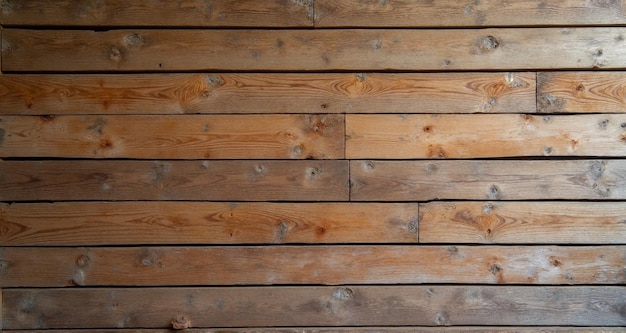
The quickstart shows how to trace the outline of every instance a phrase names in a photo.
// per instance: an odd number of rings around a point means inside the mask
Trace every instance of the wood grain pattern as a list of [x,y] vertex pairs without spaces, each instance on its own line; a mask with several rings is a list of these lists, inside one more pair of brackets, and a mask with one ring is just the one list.
[[341,70],[368,71],[398,70],[411,71],[434,70],[514,70],[537,69],[615,69],[624,67],[623,59],[626,55],[626,27],[595,28],[557,28],[408,30],[404,29],[382,30],[355,29],[351,30],[173,30],[113,30],[102,32],[79,30],[48,30],[4,29],[2,36],[2,70],[11,72],[24,71],[206,71],[318,71]]
[[74,203],[50,203],[0,204],[0,245],[5,246],[70,246],[144,244],[237,244],[301,243],[417,243],[418,204],[309,203],[278,203],[154,202],[78,202]]
[[0,116],[0,157],[38,157],[93,158],[178,159],[340,159],[344,157],[344,118],[340,115],[239,115],[183,116],[125,116]]
[[197,247],[141,247],[48,248],[34,247],[4,247],[1,259],[5,264],[0,271],[0,287],[114,286],[147,286],[224,285],[320,284],[329,285],[356,284],[412,284],[435,283],[496,284],[626,284],[626,246],[596,246],[578,247],[556,246],[383,246],[379,245],[286,246]]
[[626,115],[586,115],[552,116],[512,115],[503,114],[491,115],[348,115],[346,119],[346,157],[350,159],[403,159],[426,158],[476,158],[530,156],[611,156],[620,157],[626,155]]
[[421,243],[488,243],[531,244],[535,243],[552,244],[624,244],[626,240],[626,205],[622,202],[450,202],[430,202],[420,204],[420,215],[419,230]]
[[538,72],[537,108],[539,112],[552,113],[573,113],[586,112],[621,113],[626,112],[626,75],[621,72]]
[[139,161],[110,160],[100,161],[81,160],[77,161],[0,161],[0,201],[127,200],[193,200],[246,201],[348,201],[348,161],[335,160],[323,161],[306,160],[282,161]]
[[531,322],[536,325],[624,326],[626,321],[623,311],[626,301],[626,289],[615,286],[592,287],[456,286],[376,286],[302,287],[182,288],[122,289],[91,288],[69,289],[9,289],[5,291],[4,329],[34,329],[78,327],[87,328],[158,328],[171,327],[172,317],[187,316],[194,327],[228,327],[321,326],[422,325],[434,326],[465,325],[524,325]]
[[[466,333],[546,333],[564,332],[585,333],[624,333],[623,329],[619,327],[574,327],[570,326],[560,327],[544,327],[538,326],[529,327],[491,326],[473,327],[469,326],[439,327],[428,326],[384,327],[379,326],[375,327],[309,327],[287,328],[269,328],[257,327],[235,328],[192,328],[184,330],[187,333],[332,333],[336,332],[343,333],[436,333],[457,333],[461,332]],[[55,329],[47,330],[29,330],[27,332],[68,333],[172,333],[172,329]],[[2,332],[11,333],[24,333],[24,330],[5,330]]]
[[2,2],[2,9],[0,13],[0,24],[10,26],[80,26],[84,27],[105,26],[156,26],[201,27],[311,27],[313,23],[313,1],[309,0],[298,1],[286,0],[236,0],[213,0],[209,2],[200,0],[137,0],[130,2],[119,0],[87,0],[81,1],[59,0],[52,3],[45,0],[7,0]]
[[535,73],[509,73],[314,73],[300,74],[280,73],[158,74],[95,75],[91,74],[70,76],[53,74],[43,75],[33,74],[25,75],[7,74],[0,76],[0,114],[28,115],[83,114],[186,114],[287,113],[474,113],[478,112],[497,113],[532,113],[536,111],[535,90]]
[[527,0],[504,2],[461,0],[442,0],[435,1],[395,0],[382,1],[370,0],[347,0],[342,1],[326,0],[315,0],[315,10],[316,26],[321,27],[462,27],[507,26],[602,25],[622,25],[626,23],[623,1],[548,0],[544,1]]
[[522,200],[561,199],[580,200],[584,199],[621,200],[626,199],[626,160],[505,160],[483,161],[451,160],[449,161],[350,161],[351,199],[357,201],[425,201],[443,199],[474,200]]

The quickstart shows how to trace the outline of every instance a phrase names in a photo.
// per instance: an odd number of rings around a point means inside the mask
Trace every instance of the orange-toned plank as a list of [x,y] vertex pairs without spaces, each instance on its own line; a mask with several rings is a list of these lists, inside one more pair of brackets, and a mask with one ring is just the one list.
[[497,243],[590,244],[626,244],[626,205],[622,202],[430,202],[420,204],[420,218],[419,227],[421,243]]
[[153,116],[95,116],[0,116],[0,157],[58,157],[81,158],[190,159],[336,159],[344,157],[344,119],[342,115],[219,115]]
[[315,73],[299,74],[283,73],[277,74],[265,73],[217,74],[129,74],[119,75],[101,74],[69,75],[7,74],[0,76],[0,114],[26,115],[81,114],[109,114],[252,113],[472,113],[478,112],[499,113],[535,113],[535,73]]
[[169,26],[204,27],[311,27],[313,20],[313,0],[296,1],[290,0],[213,0],[209,2],[201,0],[135,0],[130,2],[122,0],[85,0],[81,1],[59,0],[52,2],[44,0],[7,0],[2,2],[2,10],[0,10],[0,24],[12,26],[82,26],[86,27],[103,26]]
[[626,74],[619,72],[542,72],[537,74],[538,78],[537,97],[538,111],[548,113],[621,113],[626,112]]
[[[378,325],[391,326],[414,325],[440,326],[469,325],[536,325],[559,326],[613,326],[612,331],[626,324],[622,309],[626,306],[626,288],[615,286],[589,287],[465,286],[353,286],[331,287],[299,286],[295,287],[172,288],[114,288],[10,289],[5,291],[4,323],[7,330],[81,327],[86,328],[161,328],[172,327],[171,320],[184,315],[194,327],[273,327],[299,327],[316,325],[331,326],[359,326]],[[522,332],[532,331],[530,327],[525,327]]]
[[287,203],[145,202],[76,202],[72,203],[32,203],[4,205],[0,204],[0,245],[5,246],[41,246],[157,244],[239,244],[278,243],[417,243],[417,204],[312,203]]
[[351,199],[358,201],[427,201],[441,199],[480,200],[584,199],[622,200],[626,198],[626,160],[496,160],[474,161],[449,160],[447,161],[351,161]]
[[323,161],[305,160],[283,161],[147,161],[110,161],[79,160],[75,161],[1,161],[0,167],[0,201],[22,201],[105,200],[210,200],[231,201],[235,200],[250,201],[346,201],[348,197],[348,161]]

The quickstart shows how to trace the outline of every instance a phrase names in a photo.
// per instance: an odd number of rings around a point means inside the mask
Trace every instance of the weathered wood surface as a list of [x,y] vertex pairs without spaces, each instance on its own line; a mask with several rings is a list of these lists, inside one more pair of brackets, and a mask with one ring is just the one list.
[[52,2],[44,0],[5,0],[1,2],[0,24],[8,26],[84,26],[88,27],[101,26],[160,26],[191,27],[311,27],[313,23],[313,0],[298,1],[286,0],[236,0],[214,0],[209,2],[200,0],[135,0],[131,2],[120,0],[85,0],[81,1],[59,0]]
[[224,114],[243,113],[472,113],[480,112],[497,113],[532,113],[536,111],[535,84],[535,73],[510,73],[318,73],[296,74],[286,73],[155,74],[95,75],[89,74],[74,76],[53,74],[43,75],[32,74],[26,75],[7,74],[0,76],[0,114],[26,115],[83,114],[143,114],[220,113]]
[[322,203],[269,203],[163,202],[77,202],[73,203],[32,203],[0,204],[0,246],[75,246],[98,245],[151,244],[255,244],[280,243],[417,243],[418,204],[404,204]]
[[430,202],[420,204],[419,239],[421,243],[493,243],[526,244],[626,244],[626,204],[621,202]]
[[231,115],[139,116],[93,116],[0,116],[0,157],[50,157],[73,158],[123,158],[146,159],[340,159],[344,157],[344,117],[340,115]]
[[620,157],[626,155],[626,115],[590,115],[544,116],[498,114],[480,115],[346,115],[346,157],[350,159],[474,158],[537,156],[611,156]]
[[528,0],[506,1],[442,0],[434,1],[397,0],[380,1],[373,0],[315,0],[315,24],[319,27],[470,27],[493,26],[533,26],[578,25],[626,25],[626,17],[623,1],[550,0],[544,1]]
[[585,247],[551,246],[438,246],[376,245],[285,246],[143,247],[44,248],[40,247],[4,247],[1,260],[4,264],[0,271],[0,287],[115,286],[256,285],[287,284],[316,284],[331,285],[354,284],[411,284],[434,283],[499,284],[626,284],[626,246],[589,246]]
[[348,201],[348,162],[339,160],[319,161],[310,160],[276,161],[250,160],[224,161],[165,161],[82,160],[78,161],[1,161],[0,167],[0,201],[33,201],[94,200],[188,200],[251,201]]
[[179,316],[187,317],[194,327],[225,327],[324,326],[419,325],[440,326],[447,325],[543,325],[626,326],[626,318],[623,310],[626,305],[626,288],[613,286],[593,287],[455,286],[370,286],[310,287],[292,287],[183,288],[123,289],[9,289],[4,291],[4,329],[33,329],[81,327],[86,328],[154,328],[171,327],[171,320]]
[[357,29],[347,30],[115,30],[100,32],[81,30],[48,30],[4,29],[2,36],[2,71],[17,71],[224,71],[319,71],[340,70],[371,71],[394,70],[416,71],[429,70],[512,70],[535,69],[617,69],[626,67],[623,60],[626,55],[626,27],[602,27],[598,28],[557,28],[408,30],[404,29],[380,30]]
[[560,199],[581,200],[585,199],[614,200],[626,199],[626,160],[505,160],[483,161],[452,160],[448,161],[350,161],[351,199],[357,201],[427,201],[441,199],[476,200],[519,200]]
[[[550,327],[494,326],[488,327],[484,326],[480,327],[465,326],[443,327],[426,326],[384,327],[373,327],[325,327],[269,328],[257,327],[235,328],[190,328],[185,330],[186,333],[333,333],[337,332],[342,333],[446,333],[520,333],[550,333],[563,332],[586,333],[623,333],[625,329],[618,327],[574,327],[570,326],[562,327]],[[47,330],[28,330],[28,332],[55,333],[166,333],[172,333],[172,329],[53,329]],[[24,333],[24,330],[4,330],[5,333]]]
[[552,113],[573,113],[586,112],[619,113],[626,112],[626,74],[619,72],[538,72],[537,77],[538,83],[537,90],[537,107],[539,112]]

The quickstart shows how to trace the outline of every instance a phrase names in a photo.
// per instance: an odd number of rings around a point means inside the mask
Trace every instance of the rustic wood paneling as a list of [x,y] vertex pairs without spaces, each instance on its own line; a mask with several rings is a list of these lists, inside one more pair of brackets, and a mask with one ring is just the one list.
[[327,30],[241,30],[114,30],[99,32],[80,30],[45,30],[5,29],[2,35],[2,71],[175,71],[230,70],[253,71],[308,71],[353,70],[373,71],[390,70],[493,70],[601,68],[606,69],[623,68],[626,55],[626,27],[603,27],[599,28],[557,28],[408,30],[404,29],[382,30],[357,29]]
[[201,202],[86,202],[64,203],[48,203],[0,204],[0,245],[5,246],[74,246],[97,245],[152,244],[252,244],[277,243],[417,243],[418,204],[414,203],[406,204],[320,203],[231,203]]
[[80,161],[0,161],[0,201],[21,201],[104,200],[210,200],[231,201],[235,200],[252,201],[348,201],[348,162],[339,160],[321,161],[306,160],[294,161],[199,161],[117,161],[113,160],[97,161],[84,160]]
[[421,243],[500,243],[531,244],[535,243],[552,244],[626,244],[626,204],[622,202],[430,202],[420,204],[419,238]]
[[622,72],[539,72],[538,77],[537,106],[539,112],[552,113],[570,113],[587,112],[620,113],[626,112],[626,74]]
[[445,0],[432,1],[417,0],[345,0],[341,1],[329,0],[315,0],[315,10],[316,26],[321,27],[462,27],[505,26],[604,25],[626,24],[626,18],[623,1],[552,0],[542,1],[531,0],[501,1]]
[[340,159],[344,157],[344,117],[340,115],[270,115],[150,116],[95,116],[0,116],[0,157],[39,157],[94,158],[177,159]]
[[[397,327],[378,327],[309,327],[287,328],[267,328],[257,327],[235,328],[190,328],[185,330],[186,333],[336,333],[442,333],[526,333],[549,333],[562,332],[585,333],[624,333],[623,328],[617,327],[574,327],[570,326],[566,327],[522,327],[496,326],[488,327],[484,326],[480,327],[465,327],[461,326],[447,327],[421,326]],[[172,329],[55,329],[49,330],[28,330],[28,332],[55,333],[166,333],[171,333]],[[24,330],[5,330],[2,332],[11,333],[24,333]]]
[[358,201],[425,201],[441,199],[483,200],[578,199],[594,199],[599,200],[614,199],[626,199],[626,160],[506,160],[482,161],[451,160],[447,161],[350,161],[351,199]]
[[209,2],[200,0],[135,0],[131,2],[120,0],[86,0],[82,1],[60,0],[52,2],[44,0],[6,0],[1,3],[0,24],[11,26],[85,26],[89,27],[100,26],[156,26],[201,27],[310,27],[313,23],[313,0],[296,1],[290,0],[213,0]]
[[626,288],[610,286],[596,287],[448,286],[369,286],[317,287],[288,287],[182,288],[126,289],[9,289],[4,291],[4,329],[62,328],[77,327],[87,328],[170,327],[172,319],[181,316],[187,317],[194,327],[312,326],[427,325],[431,326],[452,325],[553,325],[624,326],[626,322],[623,312],[626,302]]
[[2,261],[6,264],[0,271],[0,287],[56,287],[76,285],[83,286],[148,286],[223,285],[322,284],[332,285],[351,284],[412,284],[435,283],[525,284],[626,284],[626,246],[598,246],[578,247],[556,246],[383,246],[335,245],[331,246],[306,246],[174,247],[140,247],[51,248],[29,247],[6,247],[2,253]]
[[7,74],[0,76],[0,114],[39,115],[70,114],[134,114],[229,113],[366,113],[532,113],[536,111],[535,90],[535,73],[506,73],[333,73],[277,74],[270,73],[172,74],[79,75],[75,76],[53,74],[43,75],[32,74],[26,75]]
[[618,157],[626,155],[626,115],[606,115],[536,116],[528,115],[487,114],[483,115],[348,115],[346,119],[346,158],[357,159],[469,158],[537,156],[613,156]]

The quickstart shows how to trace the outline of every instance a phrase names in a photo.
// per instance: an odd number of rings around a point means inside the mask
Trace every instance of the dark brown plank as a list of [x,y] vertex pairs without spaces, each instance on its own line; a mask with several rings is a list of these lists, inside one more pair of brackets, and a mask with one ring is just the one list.
[[621,113],[626,112],[626,74],[619,72],[543,72],[537,74],[539,83],[538,88],[537,106],[539,112],[552,113],[579,113],[586,112]]
[[30,201],[41,200],[52,201],[75,200],[188,200],[255,201],[348,201],[348,161],[317,161],[311,160],[285,161],[142,161],[82,160],[78,161],[0,161],[0,201]]
[[420,204],[420,218],[419,227],[421,243],[513,243],[530,244],[534,243],[553,244],[626,244],[626,205],[622,202],[431,202]]
[[626,160],[542,160],[526,161],[511,160],[471,161],[452,160],[448,161],[350,161],[351,199],[358,201],[425,201],[441,199],[476,200],[588,199],[617,200],[626,199]]
[[271,243],[417,243],[418,204],[309,203],[287,203],[143,202],[77,202],[73,203],[50,203],[0,204],[0,246],[69,246],[144,244],[248,244]]
[[141,116],[0,116],[0,157],[50,157],[73,158],[122,158],[145,159],[339,159],[344,157],[344,117],[340,115],[234,115]]
[[[527,327],[519,326],[515,327],[505,326],[475,326],[465,327],[461,326],[447,327],[420,326],[396,327],[379,327],[309,327],[287,328],[267,328],[257,327],[235,328],[190,328],[185,330],[186,333],[332,333],[336,332],[341,333],[434,333],[440,332],[445,333],[459,332],[468,333],[551,333],[562,332],[585,333],[623,333],[625,329],[618,327],[575,327],[571,326],[561,327],[543,327],[539,326]],[[172,329],[55,329],[51,330],[29,330],[26,332],[58,333],[172,333]],[[5,333],[24,333],[24,330],[4,330]]]
[[0,76],[0,114],[26,115],[79,114],[123,114],[238,113],[472,113],[478,112],[501,113],[535,113],[535,73],[401,73],[395,74],[373,73],[321,73],[294,74],[222,73],[218,74],[183,74],[67,75],[7,74]]
[[626,25],[626,18],[623,1],[549,0],[540,1],[532,0],[519,0],[506,2],[498,1],[446,0],[429,1],[419,0],[388,0],[384,1],[374,0],[315,0],[316,26],[321,27],[469,27],[502,26],[607,25]]
[[208,27],[310,27],[313,23],[313,0],[296,1],[288,0],[236,0],[213,0],[209,2],[200,0],[135,0],[131,2],[122,0],[85,0],[81,1],[59,0],[52,2],[44,0],[4,0],[0,12],[0,24],[12,26],[82,26],[86,27],[103,26],[163,26]]
[[151,286],[220,285],[323,284],[330,285],[353,284],[412,284],[435,283],[513,284],[626,284],[626,246],[595,246],[581,247],[551,246],[410,246],[404,245],[384,246],[334,245],[330,246],[146,247],[50,248],[46,247],[5,247],[1,258],[4,265],[0,270],[0,287],[58,287],[71,285],[88,286]]
[[608,156],[621,157],[626,155],[626,115],[612,115],[602,114],[594,115],[543,116],[500,114],[456,115],[346,115],[346,157],[352,159],[471,158],[555,156]]
[[626,325],[626,317],[623,310],[626,306],[626,288],[613,286],[595,287],[452,286],[374,286],[302,287],[181,288],[125,289],[9,289],[4,291],[4,329],[34,329],[78,327],[87,328],[170,328],[172,319],[182,315],[188,318],[193,327],[238,327],[311,326],[430,325],[434,326],[453,325],[533,325],[618,326]]
[[556,28],[408,30],[404,29],[382,30],[353,29],[348,30],[113,30],[102,32],[79,30],[44,30],[4,29],[2,36],[2,71],[17,71],[221,71],[235,70],[240,71],[318,71],[341,70],[367,71],[400,70],[418,71],[427,70],[491,70],[625,68],[622,60],[626,55],[626,27],[601,28]]

